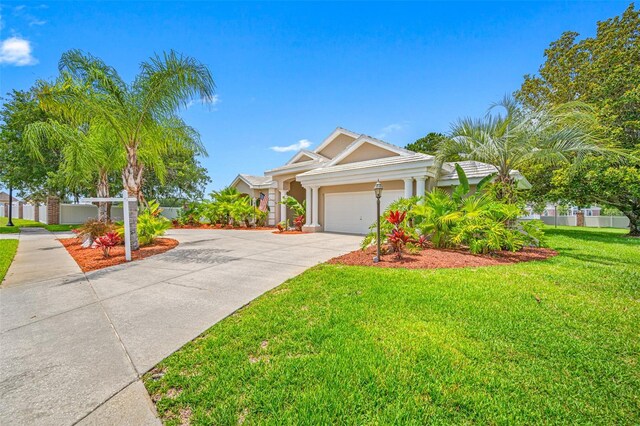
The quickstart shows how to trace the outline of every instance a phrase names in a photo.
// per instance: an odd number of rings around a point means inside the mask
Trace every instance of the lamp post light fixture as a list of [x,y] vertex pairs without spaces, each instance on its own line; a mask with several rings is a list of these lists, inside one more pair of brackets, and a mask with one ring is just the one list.
[[12,193],[12,186],[10,183],[9,188],[9,199],[8,218],[8,222],[6,226],[10,226],[10,227],[14,226],[13,222],[12,221],[12,206],[13,200]]
[[376,240],[377,248],[376,255],[373,259],[374,263],[378,263],[381,258],[381,252],[380,229],[380,201],[382,193],[383,187],[379,180],[378,180],[374,187],[374,192],[376,197],[377,205],[377,233]]

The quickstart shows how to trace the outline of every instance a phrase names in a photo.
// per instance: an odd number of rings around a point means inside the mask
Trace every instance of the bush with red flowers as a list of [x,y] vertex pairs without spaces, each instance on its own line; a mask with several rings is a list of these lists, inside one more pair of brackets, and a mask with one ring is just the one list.
[[121,240],[119,236],[116,232],[109,232],[104,235],[96,238],[94,244],[96,248],[100,248],[103,250],[103,254],[105,258],[109,257],[111,248],[120,244]]

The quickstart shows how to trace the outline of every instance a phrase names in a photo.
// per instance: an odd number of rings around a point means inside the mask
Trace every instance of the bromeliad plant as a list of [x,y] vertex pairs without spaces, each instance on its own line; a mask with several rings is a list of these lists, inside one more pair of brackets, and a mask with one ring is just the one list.
[[293,221],[294,226],[297,231],[302,231],[302,228],[305,222],[305,217],[304,215],[300,215],[296,217],[295,217]]
[[390,212],[386,219],[393,227],[391,233],[387,234],[387,242],[398,259],[401,259],[404,248],[411,239],[411,236],[403,229],[402,225],[406,217],[406,212],[402,212],[398,210]]
[[109,232],[95,239],[94,246],[97,248],[101,248],[103,252],[103,256],[106,258],[110,257],[110,252],[111,248],[116,246],[120,244],[121,239],[117,232]]

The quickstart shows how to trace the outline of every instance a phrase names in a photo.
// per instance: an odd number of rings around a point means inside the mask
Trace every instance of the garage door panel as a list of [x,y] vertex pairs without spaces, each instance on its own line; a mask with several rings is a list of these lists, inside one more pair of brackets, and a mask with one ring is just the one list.
[[[376,200],[372,190],[363,192],[335,193],[325,194],[324,201],[324,230],[328,232],[337,232],[359,234],[364,234],[368,233],[369,226],[376,221]],[[389,190],[383,192],[381,199],[381,211],[387,208],[389,204],[403,196],[403,191]]]

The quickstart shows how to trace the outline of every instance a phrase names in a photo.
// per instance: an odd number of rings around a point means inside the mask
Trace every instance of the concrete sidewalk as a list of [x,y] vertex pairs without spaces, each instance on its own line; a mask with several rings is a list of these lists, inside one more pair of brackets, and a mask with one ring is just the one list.
[[139,378],[164,358],[217,322],[260,295],[315,264],[356,248],[361,237],[330,234],[276,235],[270,231],[172,230],[167,236],[180,240],[180,245],[169,252],[140,261],[83,274],[53,235],[45,231],[21,234],[17,260],[11,268],[11,280],[0,288],[0,391],[0,424],[158,424],[153,407]]

